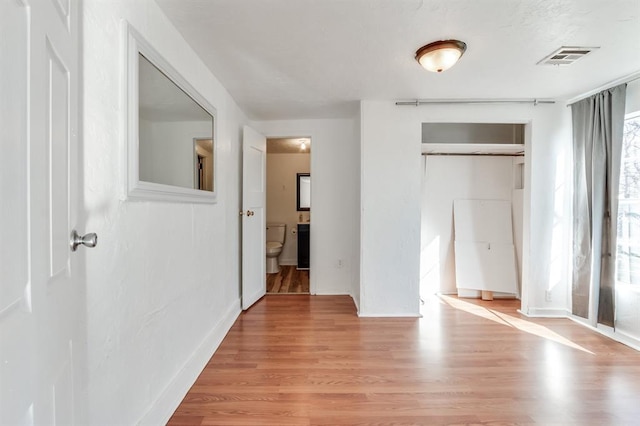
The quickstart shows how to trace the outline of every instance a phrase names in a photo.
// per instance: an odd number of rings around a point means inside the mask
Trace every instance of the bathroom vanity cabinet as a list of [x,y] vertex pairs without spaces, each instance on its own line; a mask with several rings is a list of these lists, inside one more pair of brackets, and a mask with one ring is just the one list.
[[299,223],[297,226],[298,242],[297,265],[297,269],[302,270],[308,270],[310,263],[310,223]]

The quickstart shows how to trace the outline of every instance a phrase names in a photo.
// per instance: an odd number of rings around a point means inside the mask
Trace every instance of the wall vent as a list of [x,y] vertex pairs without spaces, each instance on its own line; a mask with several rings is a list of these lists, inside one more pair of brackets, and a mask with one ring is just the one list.
[[600,47],[573,47],[563,46],[541,60],[536,64],[541,65],[554,65],[563,66],[572,64]]

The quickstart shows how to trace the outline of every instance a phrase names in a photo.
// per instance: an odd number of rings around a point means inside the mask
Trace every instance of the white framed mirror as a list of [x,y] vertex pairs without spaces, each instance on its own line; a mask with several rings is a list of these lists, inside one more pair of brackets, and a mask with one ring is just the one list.
[[310,173],[297,173],[297,211],[310,211],[311,203],[311,182]]
[[123,22],[126,57],[126,92],[124,97],[126,106],[126,198],[133,200],[153,200],[177,202],[215,203],[217,198],[216,135],[217,120],[215,108],[191,85],[129,24]]

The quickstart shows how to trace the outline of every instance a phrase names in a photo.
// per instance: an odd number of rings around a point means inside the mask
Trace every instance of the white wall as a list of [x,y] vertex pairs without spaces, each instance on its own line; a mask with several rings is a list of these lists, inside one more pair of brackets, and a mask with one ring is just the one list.
[[[525,194],[524,185],[529,183],[524,181],[524,176],[525,158],[521,156],[512,158],[512,164],[513,178],[511,194],[512,208],[512,217],[514,233],[514,244],[516,251],[516,262],[518,274],[518,283],[519,297],[522,291],[523,255],[524,233],[524,213],[523,209],[524,205],[524,196]],[[569,209],[568,204],[563,207]],[[566,214],[569,214],[569,210],[567,210]],[[568,228],[565,232],[569,232]]]
[[625,113],[628,114],[640,111],[640,78],[627,84],[626,97]]
[[388,107],[392,102],[362,101],[361,106],[361,249],[361,267],[360,316],[419,316],[420,197],[421,179],[421,122],[408,121],[398,114],[398,110]]
[[[570,158],[568,150],[571,144],[570,111],[563,104],[534,106],[524,105],[439,105],[415,107],[396,107],[393,102],[363,101],[361,105],[362,113],[362,244],[361,248],[362,274],[360,311],[366,315],[417,315],[419,310],[420,196],[421,167],[420,156],[421,122],[498,122],[531,123],[525,133],[527,163],[525,167],[525,179],[530,179],[530,185],[524,196],[524,211],[523,284],[522,305],[524,312],[560,311],[565,312],[568,306],[568,292],[567,265],[569,257],[565,242],[568,237],[570,197],[566,190]],[[551,303],[545,300],[545,290],[550,290]]]
[[362,119],[360,105],[358,105],[357,115],[355,119],[355,125],[357,145],[355,154],[357,159],[354,165],[352,178],[355,184],[355,191],[357,195],[356,205],[357,211],[354,223],[354,260],[354,266],[352,269],[352,278],[351,295],[358,311],[360,313],[361,284],[362,266],[360,261],[361,241],[361,221],[362,207],[360,195],[361,191],[362,169],[361,165],[362,133]]
[[310,173],[310,155],[306,153],[269,153],[267,159],[267,223],[285,223],[287,227],[284,246],[278,262],[284,265],[297,265],[297,234],[291,231],[297,231],[297,226],[301,214],[305,222],[314,211],[297,212],[297,173]]
[[[201,370],[240,311],[239,254],[240,134],[245,118],[226,91],[208,70],[151,0],[123,1],[85,0],[83,4],[83,116],[84,162],[87,166],[83,178],[86,230],[99,234],[99,245],[87,254],[86,298],[89,417],[90,424],[163,424]],[[214,205],[173,204],[157,202],[131,202],[122,200],[124,134],[121,105],[123,50],[121,46],[121,19],[127,19],[218,111],[218,203]]]
[[311,203],[312,207],[310,252],[310,291],[315,294],[351,294],[353,274],[353,268],[359,268],[357,249],[358,186],[357,182],[358,146],[356,122],[352,119],[324,119],[318,120],[265,121],[251,123],[253,127],[267,137],[310,137],[313,145],[311,155]]
[[[455,294],[459,292],[456,286],[453,217],[453,200],[460,199],[508,200],[512,203],[514,242],[517,252],[521,251],[517,236],[522,234],[522,214],[516,215],[516,206],[521,205],[522,191],[513,192],[514,157],[504,156],[478,156],[464,155],[446,156],[428,155],[423,157],[423,187],[421,211],[421,269],[420,292],[422,299],[434,293]],[[466,294],[480,293],[466,290]],[[520,267],[516,276],[521,277]]]

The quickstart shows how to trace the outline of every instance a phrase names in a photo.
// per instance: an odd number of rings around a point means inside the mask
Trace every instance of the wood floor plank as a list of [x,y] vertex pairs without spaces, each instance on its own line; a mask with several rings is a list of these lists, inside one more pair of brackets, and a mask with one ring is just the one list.
[[274,294],[309,294],[309,270],[298,270],[294,265],[280,265],[280,272],[273,274],[267,274],[266,282],[267,288],[267,293]]
[[193,416],[173,415],[167,425],[174,426],[188,426],[201,425],[203,420],[204,420],[204,416]]
[[290,292],[292,272],[292,267],[288,267],[284,268],[285,267],[281,268],[282,279],[282,283],[281,288],[279,292],[284,293],[288,293]]
[[266,297],[240,316],[170,421],[170,425],[432,425],[473,424],[514,425],[611,425],[637,424],[640,417],[640,353],[567,320],[557,319],[529,319],[517,313],[518,301],[480,301],[441,297],[426,302],[422,318],[358,318],[351,298],[344,296],[279,295]]

